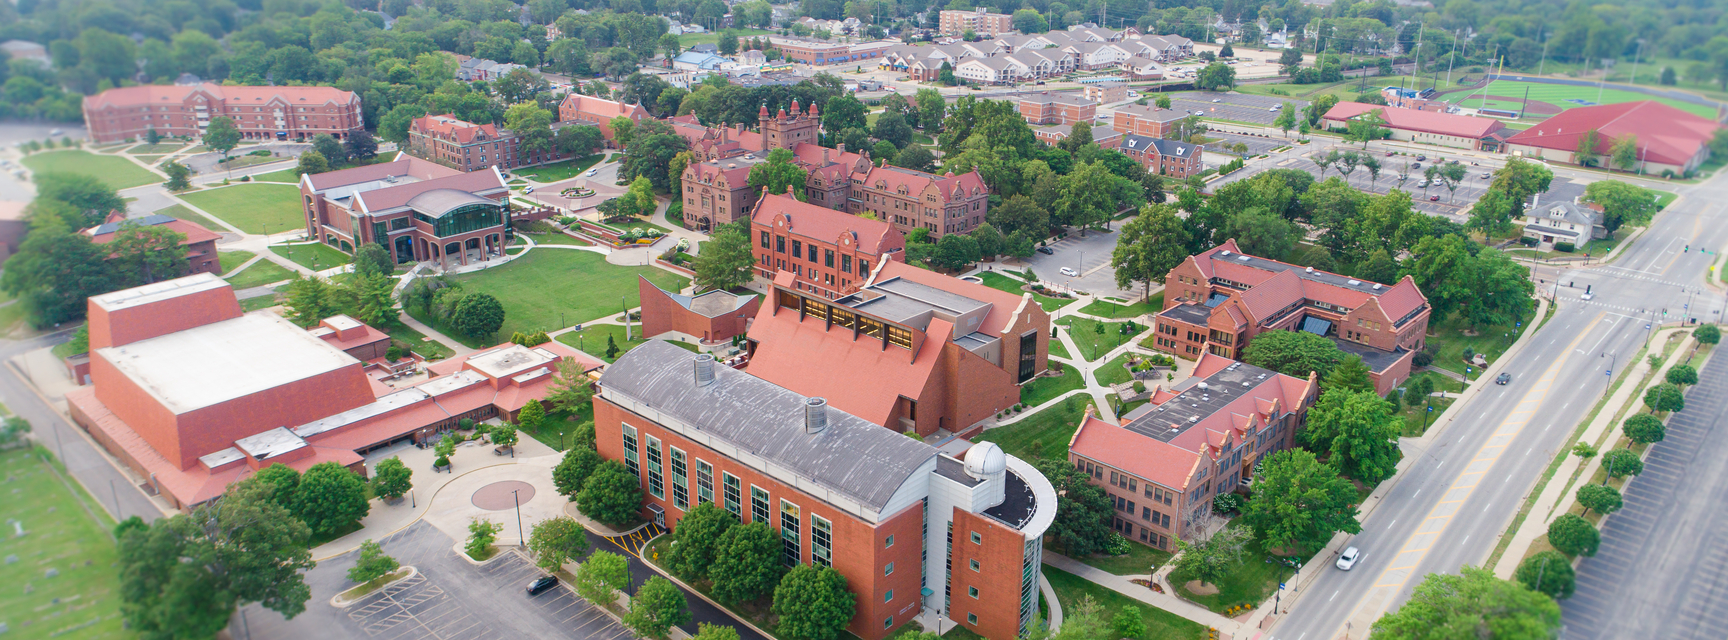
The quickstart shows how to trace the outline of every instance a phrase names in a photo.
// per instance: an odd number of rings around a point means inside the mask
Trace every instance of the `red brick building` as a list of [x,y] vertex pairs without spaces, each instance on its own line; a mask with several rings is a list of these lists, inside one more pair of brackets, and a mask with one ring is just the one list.
[[151,215],[136,219],[125,218],[124,214],[117,212],[110,215],[106,223],[81,231],[96,244],[105,244],[113,241],[123,225],[130,224],[144,226],[162,226],[184,235],[180,245],[185,248],[190,269],[188,275],[195,273],[207,273],[220,276],[222,272],[216,248],[217,234],[199,224],[162,215]]
[[303,176],[300,185],[306,229],[310,237],[349,253],[364,242],[378,242],[390,249],[397,262],[432,261],[448,266],[491,260],[503,255],[505,236],[511,215],[507,188],[500,173],[492,167],[466,174],[403,154],[395,161]]
[[1042,537],[1055,518],[1056,496],[1049,482],[1031,466],[990,443],[975,444],[959,459],[829,404],[821,397],[810,397],[660,341],[650,341],[624,354],[602,375],[594,401],[597,449],[604,458],[620,461],[642,481],[646,516],[673,527],[691,506],[710,501],[745,523],[762,523],[780,532],[784,563],[833,567],[843,575],[858,604],[847,630],[865,640],[878,640],[925,610],[939,613],[989,640],[1011,640],[1025,635],[1038,606]]
[[1150,173],[1181,178],[1199,174],[1203,169],[1203,147],[1186,142],[1136,135],[1122,135],[1116,143],[1117,150],[1142,163]]
[[785,148],[793,153],[793,162],[807,172],[805,194],[807,201],[836,210],[846,210],[853,176],[869,170],[872,165],[866,155],[848,152],[842,144],[834,149],[819,146],[820,116],[818,107],[814,104],[804,111],[794,99],[790,113],[784,108],[771,116],[765,104],[759,110],[759,130],[702,127],[691,115],[671,120],[675,131],[688,141],[691,149],[701,162],[691,164],[683,174],[685,227],[708,230],[714,225],[730,223],[749,215],[758,198],[755,189],[748,186],[749,169],[766,161],[770,151]]
[[1233,240],[1187,259],[1169,272],[1166,280],[1165,309],[1156,316],[1156,348],[1193,360],[1208,353],[1234,359],[1257,334],[1275,330],[1306,331],[1330,338],[1342,351],[1362,357],[1381,396],[1408,379],[1413,354],[1423,348],[1431,308],[1409,276],[1390,286],[1242,254]]
[[1041,92],[1035,94],[1020,96],[1018,104],[1019,113],[1031,124],[1039,125],[1058,124],[1071,125],[1078,122],[1092,122],[1096,116],[1097,101],[1073,94]]
[[597,97],[571,93],[561,102],[558,112],[560,122],[574,122],[590,124],[600,127],[609,148],[615,146],[616,138],[610,122],[615,118],[624,116],[638,123],[652,117],[643,106],[602,99]]
[[231,286],[211,274],[200,274],[89,298],[90,384],[66,393],[71,419],[177,508],[186,508],[219,496],[229,484],[271,464],[282,463],[301,471],[327,460],[364,472],[360,453],[407,439],[427,439],[467,418],[478,420],[516,413],[528,400],[544,397],[559,362],[571,358],[590,371],[602,363],[554,342],[534,348],[508,345],[428,365],[431,379],[412,386],[391,387],[380,382],[385,364],[377,360],[362,361],[351,352],[377,349],[375,330],[339,316],[308,332],[267,311],[242,313]]
[[1268,454],[1292,447],[1319,390],[1315,375],[1303,380],[1207,353],[1197,363],[1193,376],[1169,390],[1158,385],[1150,401],[1113,424],[1093,416],[1090,408],[1070,443],[1069,460],[1109,494],[1114,510],[1112,527],[1126,538],[1160,549],[1177,551],[1177,540],[1195,541],[1205,529],[1214,497],[1229,493],[1251,477],[1257,461]]
[[957,176],[950,172],[941,176],[894,166],[873,167],[865,174],[853,174],[849,211],[855,214],[869,212],[892,224],[904,234],[919,228],[927,229],[932,240],[951,233],[969,233],[985,221],[988,209],[988,189],[976,169]]
[[889,260],[877,265],[870,280],[855,292],[834,300],[795,288],[795,274],[781,270],[751,328],[749,373],[799,393],[824,396],[835,407],[897,431],[926,436],[940,432],[966,434],[987,418],[1019,402],[1019,385],[1046,371],[1050,318],[1028,294],[1016,295]]
[[1154,106],[1134,105],[1125,105],[1115,108],[1112,124],[1113,129],[1124,134],[1145,136],[1155,138],[1163,138],[1169,135],[1175,122],[1188,116],[1187,112],[1155,108]]
[[145,85],[112,89],[84,98],[83,110],[91,141],[101,144],[144,138],[151,129],[163,136],[201,137],[207,129],[210,121],[221,116],[233,119],[244,140],[303,140],[324,132],[342,140],[349,132],[364,128],[360,97],[355,93],[330,87],[230,86],[206,83],[197,85]]
[[904,260],[904,236],[888,223],[855,216],[801,201],[784,194],[768,194],[758,202],[751,219],[751,234],[756,264],[756,276],[773,282],[781,272],[793,274],[793,289],[829,299],[838,298],[858,290],[870,276],[872,268],[888,260]]
[[762,297],[754,294],[739,295],[724,291],[714,290],[692,296],[663,290],[644,277],[639,277],[639,297],[641,301],[642,337],[655,338],[671,333],[681,334],[708,342],[720,342],[744,334],[761,305]]
[[466,122],[447,114],[426,116],[412,121],[409,128],[409,152],[418,157],[465,172],[471,172],[491,167],[507,169],[569,159],[568,155],[555,150],[545,153],[532,153],[521,149],[519,136],[508,130],[501,130],[491,124],[482,125]]

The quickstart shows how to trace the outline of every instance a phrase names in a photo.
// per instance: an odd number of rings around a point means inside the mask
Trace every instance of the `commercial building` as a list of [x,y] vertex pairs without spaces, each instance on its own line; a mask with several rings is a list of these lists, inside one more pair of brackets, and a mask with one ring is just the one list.
[[936,434],[969,435],[984,421],[1019,401],[1019,385],[1046,371],[1050,321],[1047,313],[1026,294],[1016,295],[925,270],[891,259],[876,263],[869,279],[858,291],[834,300],[794,288],[796,280],[787,270],[776,274],[771,291],[750,330],[750,373],[802,394],[823,396],[836,408],[899,431],[925,436]]
[[986,8],[980,7],[970,11],[942,10],[939,14],[939,32],[948,35],[962,35],[968,31],[981,36],[994,36],[1015,31],[1011,15],[990,13]]
[[1168,272],[1164,310],[1156,316],[1155,348],[1194,360],[1207,353],[1234,359],[1256,335],[1273,330],[1305,331],[1331,339],[1342,351],[1362,357],[1381,396],[1408,379],[1413,354],[1423,348],[1431,308],[1409,275],[1390,286],[1243,254],[1232,239],[1203,253],[1191,256]]
[[1038,125],[1061,124],[1071,125],[1077,122],[1092,122],[1096,116],[1096,109],[1098,102],[1090,98],[1071,94],[1040,92],[1023,96],[1018,99],[1018,110],[1028,123]]
[[892,224],[904,234],[920,228],[928,230],[932,241],[950,233],[969,233],[985,221],[988,209],[988,189],[976,169],[957,176],[950,171],[941,176],[890,165],[870,168],[867,173],[851,175],[852,191],[848,210],[855,214],[868,212]]
[[[1672,173],[1679,176],[1691,173],[1710,157],[1709,143],[1722,124],[1656,101],[1640,101],[1569,109],[1507,138],[1506,151],[1511,154],[1539,158],[1550,161],[1576,164],[1580,137],[1593,130],[1597,135],[1596,156],[1607,159],[1614,143],[1627,136],[1635,137],[1637,162],[1630,170],[1652,174]],[[1611,162],[1604,160],[1599,165],[1614,166]]]
[[322,133],[344,140],[349,132],[364,128],[360,97],[355,93],[330,87],[232,86],[204,83],[196,85],[144,85],[111,89],[83,99],[83,112],[91,140],[99,145],[144,138],[151,129],[165,137],[202,137],[213,118],[230,117],[245,140],[305,140]]
[[1330,129],[1347,129],[1350,121],[1364,117],[1371,113],[1380,118],[1383,127],[1390,130],[1390,139],[1463,149],[1490,151],[1497,151],[1508,134],[1505,125],[1499,120],[1491,118],[1467,116],[1430,111],[1351,102],[1338,102],[1322,118],[1322,124]]
[[1106,82],[1104,83],[1090,84],[1082,87],[1081,97],[1100,104],[1124,101],[1128,99],[1128,88],[1126,82]]
[[652,117],[643,106],[571,93],[560,103],[558,111],[560,122],[576,122],[599,126],[610,149],[615,145],[616,139],[611,124],[612,120],[621,116],[638,123]]
[[207,273],[220,276],[222,272],[216,248],[217,234],[199,224],[158,214],[147,215],[141,218],[129,219],[121,212],[115,212],[101,225],[81,230],[94,244],[106,244],[116,239],[118,231],[127,226],[160,226],[186,236],[179,244],[184,248],[190,269],[188,275],[195,273]]
[[1164,138],[1168,136],[1176,123],[1189,115],[1182,111],[1163,109],[1148,105],[1124,105],[1115,108],[1112,123],[1113,129],[1124,134],[1144,136],[1154,138]]
[[604,371],[594,400],[597,449],[605,459],[620,461],[642,481],[645,514],[667,526],[675,526],[687,510],[706,501],[746,523],[762,523],[779,532],[784,564],[832,567],[843,575],[858,604],[847,630],[865,640],[878,640],[925,610],[938,612],[988,640],[1012,640],[1027,633],[1038,608],[1042,537],[1056,516],[1056,496],[1049,482],[1031,466],[990,443],[977,444],[957,458],[828,403],[734,369],[661,341],[650,341],[624,354]]
[[709,343],[718,343],[744,334],[761,305],[762,297],[754,294],[741,295],[719,290],[712,290],[696,295],[687,295],[663,290],[644,277],[639,277],[639,298],[641,302],[641,337],[652,338],[667,336],[687,337]]
[[775,281],[780,273],[792,274],[792,288],[827,299],[838,298],[858,290],[870,276],[873,267],[887,260],[903,260],[904,236],[887,222],[865,218],[800,201],[786,194],[765,194],[756,205],[751,217],[751,232],[757,275],[768,281]]
[[476,171],[490,167],[507,169],[568,159],[568,155],[554,149],[545,153],[530,152],[521,148],[520,137],[508,130],[502,130],[491,124],[475,124],[461,120],[450,114],[425,116],[411,121],[409,129],[409,154],[464,172]]
[[362,361],[347,351],[378,344],[351,319],[337,316],[312,331],[302,330],[269,311],[243,313],[230,285],[211,274],[199,274],[89,298],[90,384],[66,393],[71,419],[176,508],[187,508],[221,495],[227,485],[271,464],[282,463],[301,471],[319,462],[334,462],[365,473],[360,453],[406,439],[427,440],[465,418],[480,420],[516,412],[529,400],[544,397],[561,360],[574,359],[587,371],[601,364],[554,342],[534,348],[508,345],[427,366],[427,380],[394,388],[382,380],[395,371],[379,360]]
[[363,243],[376,242],[389,248],[398,263],[435,260],[443,268],[501,257],[511,214],[507,188],[499,171],[490,168],[464,173],[402,154],[395,161],[303,176],[300,183],[307,236],[349,253]]
[[1199,174],[1203,169],[1203,147],[1186,142],[1136,135],[1122,135],[1116,146],[1119,151],[1141,162],[1150,173],[1181,178]]
[[1090,407],[1069,445],[1068,460],[1108,494],[1113,507],[1112,528],[1130,540],[1168,551],[1177,551],[1177,541],[1197,541],[1206,529],[1214,498],[1251,483],[1256,463],[1269,454],[1293,447],[1295,433],[1304,427],[1307,413],[1318,395],[1318,376],[1299,379],[1208,353],[1200,356],[1192,376],[1169,390],[1158,384],[1149,403],[1131,412],[1116,424],[1097,418]]

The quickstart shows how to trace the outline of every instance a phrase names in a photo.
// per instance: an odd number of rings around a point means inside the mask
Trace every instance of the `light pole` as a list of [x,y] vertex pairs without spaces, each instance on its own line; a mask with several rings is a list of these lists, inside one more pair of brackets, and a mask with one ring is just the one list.
[[110,479],[111,494],[114,504],[114,516],[116,520],[121,520],[120,508],[117,496],[117,489],[113,479]]
[[518,522],[519,536],[519,543],[526,548],[526,539],[523,531],[520,513],[520,509],[519,488],[511,491],[515,502],[516,517]]

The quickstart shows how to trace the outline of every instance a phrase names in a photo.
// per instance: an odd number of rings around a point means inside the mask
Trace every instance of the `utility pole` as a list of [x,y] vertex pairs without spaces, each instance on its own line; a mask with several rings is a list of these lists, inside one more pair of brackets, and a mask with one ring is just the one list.
[[1636,75],[1638,66],[1641,59],[1641,53],[1645,40],[1641,38],[1638,41],[1638,48],[1636,52],[1634,65],[1629,83],[1630,84],[1636,85]]
[[1452,81],[1452,70],[1455,65],[1457,50],[1457,33],[1455,30],[1454,35],[1454,39],[1448,67],[1447,80],[1449,87]]
[[1548,46],[1548,41],[1543,38],[1543,32],[1539,29],[1539,39],[1543,39],[1543,49],[1539,63],[1538,77],[1542,75],[1545,65],[1546,53]]

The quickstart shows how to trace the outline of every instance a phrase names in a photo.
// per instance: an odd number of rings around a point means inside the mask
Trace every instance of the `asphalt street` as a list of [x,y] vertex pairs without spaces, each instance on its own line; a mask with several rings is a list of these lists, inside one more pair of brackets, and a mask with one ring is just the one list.
[[[1373,620],[1405,600],[1425,575],[1483,563],[1542,471],[1609,384],[1609,372],[1624,369],[1648,335],[1647,323],[1667,308],[1671,322],[1685,313],[1720,321],[1722,299],[1701,291],[1702,277],[1714,257],[1684,248],[1728,246],[1728,223],[1722,202],[1728,198],[1728,175],[1683,190],[1684,196],[1611,266],[1562,272],[1556,313],[1503,369],[1513,377],[1510,386],[1489,386],[1460,407],[1454,419],[1426,450],[1406,450],[1405,455],[1417,458],[1350,543],[1363,549],[1363,558],[1351,572],[1332,568],[1332,558],[1317,558],[1304,570],[1324,571],[1298,598],[1287,615],[1271,630],[1274,638],[1294,640],[1361,636]],[[1580,299],[1587,286],[1592,289],[1594,300]]]
[[1721,507],[1728,499],[1728,452],[1728,415],[1723,414],[1728,392],[1728,358],[1715,358],[1700,373],[1700,382],[1686,391],[1686,408],[1670,418],[1665,439],[1651,447],[1644,470],[1625,487],[1625,506],[1607,520],[1598,554],[1581,562],[1575,595],[1562,602],[1567,640],[1593,640],[1642,636],[1678,640],[1720,639],[1728,627],[1728,514]]

